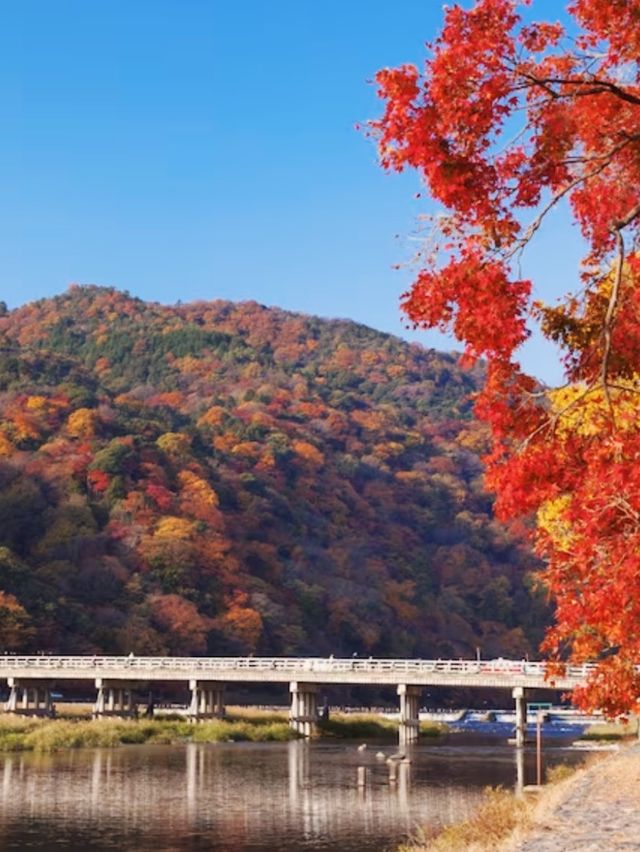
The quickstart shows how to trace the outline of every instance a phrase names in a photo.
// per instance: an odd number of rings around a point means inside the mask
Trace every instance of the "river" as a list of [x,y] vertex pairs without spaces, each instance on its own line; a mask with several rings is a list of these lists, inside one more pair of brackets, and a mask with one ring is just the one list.
[[[393,849],[419,825],[434,827],[464,819],[478,802],[486,785],[515,786],[518,776],[527,784],[535,781],[535,753],[528,749],[518,770],[515,749],[503,742],[463,735],[450,735],[410,748],[411,763],[399,765],[396,783],[390,783],[388,763],[375,756],[380,747],[387,755],[395,750],[391,743],[371,744],[359,752],[356,743],[338,742],[140,746],[125,746],[114,750],[88,749],[41,755],[25,753],[0,755],[0,850],[21,850],[83,852],[90,850],[138,850],[160,852],[175,850],[210,850],[217,852],[283,852],[287,850],[339,850],[343,852],[385,852]],[[555,745],[545,750],[545,765],[582,760],[580,752]],[[358,766],[367,767],[367,786],[362,790],[357,784]]]

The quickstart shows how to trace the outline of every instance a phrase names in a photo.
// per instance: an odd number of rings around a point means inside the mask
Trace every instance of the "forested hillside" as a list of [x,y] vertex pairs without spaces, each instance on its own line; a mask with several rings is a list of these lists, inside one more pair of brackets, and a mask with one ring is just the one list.
[[491,500],[482,490],[480,457],[486,437],[472,417],[469,396],[482,374],[462,371],[455,356],[430,351],[348,321],[328,321],[247,303],[213,302],[171,306],[147,303],[111,289],[74,286],[64,295],[0,313],[0,649],[72,652],[346,654],[469,656],[481,645],[485,654],[524,654],[534,647],[547,615],[539,597],[530,592],[527,572],[534,564],[525,547],[491,517]]

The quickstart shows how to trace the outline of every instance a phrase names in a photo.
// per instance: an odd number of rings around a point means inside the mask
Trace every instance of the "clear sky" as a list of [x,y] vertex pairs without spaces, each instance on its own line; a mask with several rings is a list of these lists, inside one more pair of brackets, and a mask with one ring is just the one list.
[[[246,299],[329,317],[346,317],[449,350],[457,345],[431,334],[405,332],[397,303],[410,280],[411,270],[394,271],[391,266],[410,257],[415,216],[429,208],[412,197],[418,188],[416,176],[384,175],[376,164],[374,145],[353,127],[381,109],[370,81],[378,67],[423,59],[425,41],[434,37],[442,17],[442,5],[432,0],[145,0],[22,0],[4,4],[0,37],[0,92],[3,104],[0,133],[0,245],[1,297],[11,306],[63,291],[70,282],[112,285],[144,298],[168,303],[198,299]],[[561,213],[530,250],[523,271],[535,279],[537,292],[546,297],[573,282],[580,248],[578,239]],[[529,370],[550,382],[558,380],[557,356],[535,340],[522,359]],[[564,4],[553,0],[536,0],[535,16],[556,18]]]

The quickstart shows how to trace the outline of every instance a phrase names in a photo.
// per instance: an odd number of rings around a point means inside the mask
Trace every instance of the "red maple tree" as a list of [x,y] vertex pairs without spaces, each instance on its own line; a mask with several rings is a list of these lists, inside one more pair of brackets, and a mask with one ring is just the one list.
[[[423,72],[411,64],[376,74],[385,113],[369,127],[378,140],[381,163],[388,170],[415,169],[447,212],[433,220],[435,237],[421,255],[421,268],[402,305],[414,325],[453,331],[464,344],[467,360],[487,359],[487,383],[476,402],[477,413],[492,427],[493,449],[487,461],[487,483],[497,494],[496,510],[502,519],[537,512],[536,544],[547,565],[542,576],[557,603],[556,620],[542,648],[555,660],[597,661],[596,670],[573,697],[586,708],[602,708],[613,716],[638,707],[640,680],[640,328],[640,0],[575,0],[569,5],[570,33],[558,22],[523,23],[516,0],[477,0],[468,11],[456,5],[446,10],[443,31],[429,50]],[[555,206],[566,203],[587,244],[579,292],[566,292],[554,308],[533,301],[531,282],[518,278],[516,260]],[[548,390],[522,370],[515,357],[532,321],[562,348],[567,385]]]

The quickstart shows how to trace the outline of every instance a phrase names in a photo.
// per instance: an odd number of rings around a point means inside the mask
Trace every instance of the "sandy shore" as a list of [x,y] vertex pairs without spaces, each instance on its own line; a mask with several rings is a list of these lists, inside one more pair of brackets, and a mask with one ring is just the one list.
[[640,850],[640,742],[613,754],[576,774],[543,797],[536,811],[533,824],[525,837],[514,839],[503,847],[504,852],[606,852],[617,850]]

